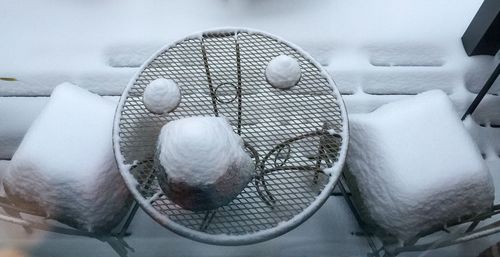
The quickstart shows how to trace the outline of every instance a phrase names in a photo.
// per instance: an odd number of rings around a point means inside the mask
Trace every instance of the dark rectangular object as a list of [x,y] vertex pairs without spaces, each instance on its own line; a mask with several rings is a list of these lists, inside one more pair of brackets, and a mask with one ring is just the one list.
[[474,55],[495,55],[500,47],[500,0],[484,0],[484,1],[462,37],[462,41],[466,52],[469,56]]

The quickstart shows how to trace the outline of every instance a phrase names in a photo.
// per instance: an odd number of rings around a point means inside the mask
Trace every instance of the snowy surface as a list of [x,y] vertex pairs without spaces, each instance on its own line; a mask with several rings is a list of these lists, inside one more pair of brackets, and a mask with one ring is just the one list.
[[[233,247],[214,246],[196,242],[179,236],[160,226],[140,209],[129,230],[134,233],[125,239],[134,250],[127,255],[131,257],[154,256],[229,256],[233,257],[266,256],[300,257],[307,256],[338,256],[342,257],[365,256],[369,249],[366,239],[362,235],[344,200],[340,197],[330,197],[323,207],[302,225],[288,233],[272,240],[254,245]],[[20,250],[29,256],[66,257],[70,251],[75,256],[118,257],[108,244],[92,239],[38,231],[29,235],[25,233],[21,227],[0,221],[0,238],[4,246]],[[494,236],[483,239],[472,241],[458,246],[420,253],[410,253],[399,255],[403,257],[425,256],[430,257],[456,256],[474,257],[481,251],[500,240],[500,236]],[[491,170],[500,169],[500,159],[487,161]],[[500,174],[493,176],[495,183],[500,184]],[[0,174],[2,174],[2,163],[9,163],[0,161]]]
[[179,104],[181,100],[181,93],[179,88],[176,83],[172,80],[168,79],[157,79],[148,84],[144,91],[143,96],[143,102],[146,107],[149,111],[157,114],[161,114],[173,111]]
[[281,89],[288,89],[296,85],[300,79],[301,75],[301,71],[300,66],[297,60],[292,57],[285,55],[279,55],[271,60],[265,70],[265,75],[267,80],[273,87]]
[[[317,0],[313,3],[303,0],[240,1],[218,0],[203,1],[195,0],[156,1],[150,5],[132,0],[124,0],[117,6],[111,3],[82,3],[70,1],[64,4],[51,0],[47,4],[36,1],[10,2],[3,3],[0,18],[3,51],[0,51],[0,77],[17,79],[15,81],[0,80],[0,96],[47,96],[56,85],[68,81],[103,95],[119,95],[142,63],[159,48],[196,31],[215,27],[242,26],[268,31],[300,46],[320,62],[333,78],[344,97],[349,113],[369,112],[382,104],[431,89],[442,89],[451,97],[458,111],[463,112],[498,61],[500,57],[482,56],[467,57],[459,40],[483,0],[467,0],[449,9],[452,0],[424,1],[400,1],[388,0],[360,1]],[[28,109],[25,115],[12,117],[10,109],[20,110],[24,106],[33,107],[31,101],[0,99],[0,123],[9,125],[11,119],[22,119],[18,130],[0,131],[0,142],[8,143],[0,151],[0,158],[9,159],[17,146],[28,124],[33,120],[39,108]],[[480,124],[500,124],[500,96],[489,95],[475,115]],[[43,22],[32,22],[40,10],[47,14]],[[177,10],[165,16],[164,10]],[[29,38],[38,38],[36,44]]]
[[482,149],[482,155],[487,159],[495,159],[499,157],[500,149],[500,129],[491,127],[490,124],[486,124],[480,125],[471,118],[469,116],[464,123],[472,137],[474,138],[480,149]]
[[[257,28],[280,36],[301,46],[325,66],[338,83],[343,93],[354,92],[360,89],[375,94],[382,90],[391,93],[405,93],[439,87],[451,93],[455,87],[466,87],[474,91],[480,87],[493,63],[493,57],[466,57],[460,42],[460,38],[482,1],[478,0],[468,0],[449,9],[450,0],[441,0],[429,2],[384,0],[364,1],[338,1],[320,0],[312,2],[301,0],[243,1],[215,0],[206,1],[192,0],[162,2],[157,0],[152,4],[144,4],[138,1],[126,0],[118,6],[111,2],[101,3],[94,2],[85,4],[72,1],[62,4],[52,0],[47,3],[32,1],[3,3],[0,24],[3,34],[0,68],[3,77],[17,78],[17,81],[0,81],[3,95],[48,95],[54,86],[67,80],[102,94],[119,94],[139,65],[161,46],[193,32],[213,27],[240,26]],[[41,9],[48,15],[43,22],[34,22],[31,17],[35,17]],[[484,67],[479,75],[468,71],[479,66]],[[33,44],[31,38],[38,38],[37,44]],[[165,10],[176,10],[165,15]]]
[[452,219],[485,211],[492,206],[494,198],[494,188],[490,173],[477,147],[460,120],[447,96],[441,91],[434,90],[403,100],[384,105],[372,113],[352,115],[350,121],[351,128],[350,132],[351,138],[347,161],[350,170],[355,179],[365,210],[366,220],[371,220],[386,232],[403,240],[407,239],[436,225],[442,225]]
[[[30,125],[46,103],[54,87],[63,82],[72,82],[99,94],[118,96],[142,63],[160,47],[194,32],[214,27],[243,26],[270,32],[298,45],[308,52],[326,68],[343,94],[349,114],[369,112],[386,103],[402,99],[430,89],[442,89],[450,96],[459,114],[463,113],[499,59],[489,56],[467,57],[459,40],[483,0],[455,0],[418,1],[376,0],[370,1],[308,0],[181,0],[144,2],[135,0],[113,1],[3,1],[0,10],[0,27],[3,35],[0,44],[0,78],[0,97],[0,108],[0,159],[10,159]],[[271,241],[245,247],[225,247],[209,246],[184,239],[159,226],[142,212],[132,224],[133,236],[126,240],[137,250],[129,256],[267,256],[366,256],[368,249],[365,238],[351,234],[359,232],[342,199],[332,198],[309,220],[292,232]],[[34,256],[67,256],[69,251],[74,256],[116,256],[107,244],[95,240],[39,232],[27,236],[21,228],[0,222],[0,242],[6,246],[26,248]],[[487,159],[496,185],[500,185],[500,128],[500,96],[489,94],[474,115],[476,139],[483,154]],[[425,256],[475,256],[483,249],[500,240],[498,235],[461,245],[425,253]],[[401,256],[419,256],[419,253]]]
[[244,149],[243,140],[233,132],[232,128],[226,119],[222,117],[190,117],[169,122],[162,128],[158,140],[157,153],[160,164],[167,176],[163,181],[162,188],[170,199],[187,209],[194,210],[201,210],[214,209],[228,203],[239,194],[253,177],[254,166],[253,161]]
[[33,121],[44,107],[48,101],[48,98],[44,97],[11,97],[5,98],[0,97],[0,146],[0,159],[10,159],[20,143],[24,135]]
[[3,178],[3,184],[10,199],[20,206],[41,211],[48,217],[88,231],[105,231],[113,227],[120,220],[128,202],[129,194],[118,172],[114,159],[111,140],[112,120],[115,108],[113,103],[76,86],[69,84],[61,84],[54,91],[49,101],[36,120],[32,124],[11,161]]

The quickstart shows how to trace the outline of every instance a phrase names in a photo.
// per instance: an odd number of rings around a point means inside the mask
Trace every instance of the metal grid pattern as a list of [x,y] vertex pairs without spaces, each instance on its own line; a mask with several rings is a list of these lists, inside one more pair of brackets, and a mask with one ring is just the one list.
[[[341,147],[343,123],[341,111],[342,100],[336,98],[327,79],[322,74],[321,69],[297,50],[274,38],[258,33],[242,31],[227,32],[209,32],[200,37],[187,39],[167,48],[148,63],[124,95],[125,99],[118,110],[121,114],[118,127],[120,152],[127,164],[135,163],[129,171],[138,182],[137,190],[151,205],[142,207],[151,214],[167,216],[170,221],[190,229],[212,235],[245,235],[273,228],[303,212],[316,198],[322,190],[332,190],[326,187],[329,178],[321,169],[334,165],[338,158]],[[182,209],[162,194],[155,175],[154,160],[156,139],[162,126],[172,120],[199,115],[212,116],[225,116],[247,145],[248,152],[255,160],[257,169],[255,178],[238,197],[229,204],[213,211],[203,212],[194,212]],[[148,112],[142,101],[142,94],[148,83],[157,78],[173,79],[181,89],[182,97],[179,107],[171,113],[159,115]],[[282,53],[298,59],[302,72],[301,78],[296,86],[288,90],[274,89],[266,80],[264,72],[269,61]]]

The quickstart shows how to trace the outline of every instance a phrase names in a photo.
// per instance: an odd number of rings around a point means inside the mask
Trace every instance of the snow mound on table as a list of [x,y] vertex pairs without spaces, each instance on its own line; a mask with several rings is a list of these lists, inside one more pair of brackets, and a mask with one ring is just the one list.
[[350,119],[351,135],[350,147],[347,160],[349,165],[351,181],[357,189],[363,218],[370,223],[374,224],[384,232],[403,240],[408,239],[420,232],[445,223],[451,219],[484,211],[492,206],[494,198],[494,187],[487,167],[483,160],[477,147],[454,111],[451,101],[442,91],[434,90],[410,98],[387,104],[371,113],[352,115]]
[[300,79],[301,75],[301,71],[299,63],[296,59],[286,55],[279,55],[271,60],[266,68],[265,72],[266,78],[271,85],[276,88],[283,89],[288,89],[296,85]]
[[245,152],[243,140],[235,133],[226,119],[222,117],[210,117],[196,116],[168,122],[162,129],[158,141],[157,151],[159,162],[161,166],[158,176],[160,181],[160,185],[166,194],[175,202],[184,208],[192,210],[210,210],[227,204],[239,194],[253,177],[254,173],[254,164],[249,155]]
[[18,206],[45,214],[48,217],[77,228],[93,232],[107,232],[117,224],[126,212],[130,197],[116,166],[112,149],[112,126],[115,107],[113,103],[76,86],[66,83],[60,85],[54,90],[48,103],[28,131],[9,165],[3,181],[7,195]]
[[151,82],[146,88],[143,94],[143,102],[146,107],[150,112],[158,114],[162,114],[166,112],[170,112],[174,110],[179,104],[181,100],[181,93],[178,87],[174,81],[169,79],[160,78]]

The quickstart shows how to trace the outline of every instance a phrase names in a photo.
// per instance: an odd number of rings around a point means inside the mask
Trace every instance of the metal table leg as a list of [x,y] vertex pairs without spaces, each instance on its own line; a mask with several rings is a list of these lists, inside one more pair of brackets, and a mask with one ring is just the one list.
[[500,74],[500,62],[496,67],[494,71],[476,97],[462,117],[463,121],[467,116],[472,115],[472,114],[480,103],[491,87]]

